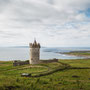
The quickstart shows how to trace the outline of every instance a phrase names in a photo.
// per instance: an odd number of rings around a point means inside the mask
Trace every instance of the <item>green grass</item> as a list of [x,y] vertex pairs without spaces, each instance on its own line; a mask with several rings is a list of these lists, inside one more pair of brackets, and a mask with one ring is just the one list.
[[75,60],[62,60],[59,62],[63,62],[68,64],[74,67],[90,67],[90,59],[79,59]]
[[[31,73],[33,75],[38,75],[38,74],[47,72],[55,70],[55,69],[65,67],[65,65],[70,65],[72,67],[90,67],[90,59],[83,59],[81,60],[59,60],[59,62],[55,63],[51,63],[35,65],[26,65],[13,67],[12,62],[10,61],[6,62],[4,61],[0,62],[0,90],[90,90],[90,69],[66,69],[62,71],[58,71],[53,73],[49,75],[38,77],[34,78],[36,77],[21,77],[21,73]],[[73,76],[78,76],[76,77]],[[62,64],[63,63],[65,64]]]

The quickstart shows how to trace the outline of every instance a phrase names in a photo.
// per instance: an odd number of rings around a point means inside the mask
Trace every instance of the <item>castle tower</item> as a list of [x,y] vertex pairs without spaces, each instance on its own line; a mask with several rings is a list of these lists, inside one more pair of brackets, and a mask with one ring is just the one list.
[[34,43],[30,43],[29,47],[30,45],[30,58],[29,63],[32,64],[38,64],[39,63],[40,55],[40,44],[35,41],[37,40],[34,40]]

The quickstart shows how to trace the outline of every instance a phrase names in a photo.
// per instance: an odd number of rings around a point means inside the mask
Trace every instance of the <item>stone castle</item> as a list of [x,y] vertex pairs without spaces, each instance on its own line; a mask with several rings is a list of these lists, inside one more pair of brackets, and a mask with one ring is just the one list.
[[35,41],[37,40],[34,40],[34,43],[30,43],[29,47],[30,45],[30,58],[29,63],[32,64],[39,64],[40,54],[40,44]]
[[58,59],[53,58],[55,59],[44,60],[40,60],[40,46],[41,48],[40,43],[37,43],[35,39],[34,42],[35,43],[30,43],[29,47],[30,45],[30,58],[29,62],[30,64],[34,64],[47,63],[58,62]]
[[37,43],[35,39],[34,42],[35,43],[31,43],[29,44],[30,50],[30,57],[29,61],[15,61],[13,62],[13,66],[18,66],[28,64],[34,64],[45,63],[49,63],[58,62],[58,59],[53,58],[55,59],[44,60],[40,60],[40,47],[41,49],[40,43]]

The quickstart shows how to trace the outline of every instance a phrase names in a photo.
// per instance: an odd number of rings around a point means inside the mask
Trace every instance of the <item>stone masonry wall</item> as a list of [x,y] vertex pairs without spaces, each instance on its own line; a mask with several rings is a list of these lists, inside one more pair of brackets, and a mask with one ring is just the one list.
[[30,64],[38,64],[39,63],[40,53],[40,48],[30,48]]
[[29,64],[29,61],[17,61],[17,60],[13,62],[13,66],[19,66]]

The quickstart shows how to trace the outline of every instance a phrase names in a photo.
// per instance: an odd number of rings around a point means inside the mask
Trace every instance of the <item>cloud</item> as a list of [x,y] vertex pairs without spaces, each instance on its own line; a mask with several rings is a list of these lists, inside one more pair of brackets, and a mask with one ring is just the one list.
[[90,17],[89,12],[90,4],[90,0],[50,0],[4,0],[0,0],[0,44],[1,46],[5,45],[28,45],[28,43],[33,41],[34,37],[36,37],[39,42],[44,46],[88,46],[90,45],[89,41],[90,37],[89,33],[90,33],[89,29],[90,27]]

